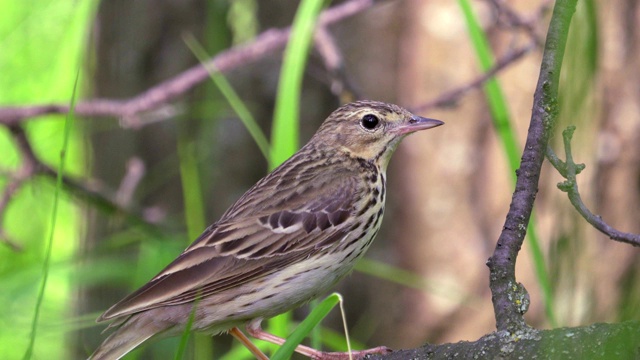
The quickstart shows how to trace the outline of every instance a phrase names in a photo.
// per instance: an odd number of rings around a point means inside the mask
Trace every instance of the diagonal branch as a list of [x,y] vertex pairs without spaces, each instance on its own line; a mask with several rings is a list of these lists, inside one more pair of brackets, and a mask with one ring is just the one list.
[[530,44],[509,52],[504,56],[496,61],[495,65],[488,71],[467,83],[448,91],[444,92],[435,99],[416,107],[412,108],[411,110],[419,113],[423,112],[427,112],[433,108],[451,106],[457,102],[460,98],[470,91],[481,87],[490,79],[504,69],[513,64],[536,47],[535,43]]
[[[111,116],[121,118],[124,126],[139,126],[137,115],[143,112],[155,109],[177,98],[209,78],[207,67],[212,67],[221,72],[226,72],[262,58],[268,53],[283,48],[288,40],[290,33],[290,27],[282,29],[274,29],[268,30],[257,36],[254,41],[244,46],[235,47],[220,53],[206,63],[197,65],[159,84],[132,98],[123,100],[109,99],[96,99],[78,103],[74,109],[74,113],[79,116]],[[44,105],[23,106],[0,108],[0,124],[11,125],[15,124],[26,119],[48,114],[61,114],[69,112],[69,106],[62,104],[42,104]],[[351,0],[326,10],[321,15],[318,22],[318,26],[325,27],[361,12],[369,8],[374,4],[374,0]]]

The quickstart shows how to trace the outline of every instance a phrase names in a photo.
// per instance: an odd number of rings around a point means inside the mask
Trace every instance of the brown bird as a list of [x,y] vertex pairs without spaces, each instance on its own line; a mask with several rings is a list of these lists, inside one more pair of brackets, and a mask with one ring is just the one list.
[[[443,125],[441,121],[416,116],[399,106],[373,101],[357,101],[340,107],[327,118],[310,141],[289,159],[253,186],[174,261],[146,284],[107,310],[96,321],[115,320],[109,327],[118,327],[89,358],[95,360],[118,359],[150,338],[180,335],[192,316],[191,329],[213,335],[228,331],[246,345],[260,359],[267,359],[237,327],[247,323],[247,332],[254,337],[281,344],[284,340],[260,330],[261,321],[297,307],[323,294],[352,270],[355,263],[365,252],[378,232],[382,219],[386,194],[386,172],[390,157],[402,139],[413,132]],[[314,359],[335,359],[349,357],[343,353],[326,353],[301,345],[295,350]],[[384,347],[352,353],[357,357],[388,350]]]

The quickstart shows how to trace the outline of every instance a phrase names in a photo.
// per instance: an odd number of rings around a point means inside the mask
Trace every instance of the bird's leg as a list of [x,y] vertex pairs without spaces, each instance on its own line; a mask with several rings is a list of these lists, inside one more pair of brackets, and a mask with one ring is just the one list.
[[[347,352],[323,352],[304,345],[298,345],[295,351],[312,359],[317,360],[343,360],[360,359],[369,354],[382,354],[391,352],[391,349],[384,346],[377,347],[371,349]],[[284,344],[285,339],[279,337],[264,331],[261,327],[262,318],[257,318],[248,323],[246,327],[247,331],[252,337],[280,345]]]
[[256,345],[252,343],[250,339],[245,336],[237,327],[233,327],[229,332],[230,334],[238,340],[259,360],[270,360]]

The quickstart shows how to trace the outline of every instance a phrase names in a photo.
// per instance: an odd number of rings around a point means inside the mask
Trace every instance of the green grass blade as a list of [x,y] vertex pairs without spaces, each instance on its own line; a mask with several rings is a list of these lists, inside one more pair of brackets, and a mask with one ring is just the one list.
[[295,349],[304,339],[327,315],[341,300],[341,296],[337,293],[333,293],[325,299],[316,307],[310,313],[298,326],[292,334],[288,337],[286,341],[276,352],[271,358],[271,360],[283,360],[290,359]]
[[536,220],[535,211],[532,211],[529,222],[527,225],[527,237],[530,241],[528,243],[531,249],[531,255],[533,260],[535,275],[541,290],[543,304],[549,324],[553,327],[557,327],[558,326],[554,309],[553,291],[544,253],[540,244],[535,224],[536,224]]
[[177,150],[179,158],[180,174],[184,204],[184,212],[188,235],[189,242],[197,238],[206,227],[203,197],[198,168],[198,161],[195,141],[188,136],[184,124],[181,124],[177,141]]
[[[508,160],[510,173],[515,183],[515,173],[520,164],[520,147],[511,123],[507,102],[497,78],[493,77],[484,84],[484,90],[492,115],[493,123],[506,154]],[[532,213],[527,232],[528,243],[531,247],[531,251],[537,280],[541,290],[546,315],[551,325],[556,326],[556,318],[553,303],[553,292],[551,287],[545,259],[535,226],[534,217]],[[493,67],[495,61],[486,35],[480,26],[469,0],[458,0],[466,21],[470,37],[482,70],[487,71]]]
[[[196,141],[189,130],[189,125],[183,122],[179,124],[177,147],[180,167],[180,174],[184,203],[184,212],[189,242],[197,238],[206,227],[204,196],[200,180],[200,172],[198,168],[197,145]],[[223,76],[214,70],[207,68],[211,78],[238,114],[244,114],[240,118],[256,141],[264,136],[242,102]],[[212,358],[213,352],[210,335],[194,333],[194,341],[196,358]],[[186,348],[192,322],[192,318],[183,333],[175,359],[181,359]],[[202,63],[203,59],[199,56],[207,58],[206,50],[190,35],[190,48]]]
[[293,22],[291,36],[285,52],[279,82],[271,139],[272,146],[269,161],[269,168],[273,169],[292,155],[299,147],[298,140],[299,126],[298,122],[299,114],[299,102],[303,76],[317,18],[325,3],[325,0],[305,0],[300,3]]
[[203,47],[191,33],[184,36],[184,41],[199,61],[204,65],[208,72],[210,77],[233,109],[256,143],[263,155],[268,161],[270,154],[270,147],[267,139],[249,110],[241,99],[223,75],[215,68],[211,62],[208,62],[209,56]]
[[51,225],[49,235],[46,246],[42,270],[42,280],[38,292],[28,345],[25,353],[22,359],[27,360],[32,358],[37,331],[38,323],[48,279],[49,274],[54,235],[55,233],[59,199],[62,186],[66,155],[68,147],[74,113],[77,91],[77,87],[80,75],[80,68],[78,67],[74,83],[70,105],[70,110],[66,117],[64,128],[62,149],[61,149],[56,181],[56,186],[54,190],[54,195],[53,206],[51,214]]

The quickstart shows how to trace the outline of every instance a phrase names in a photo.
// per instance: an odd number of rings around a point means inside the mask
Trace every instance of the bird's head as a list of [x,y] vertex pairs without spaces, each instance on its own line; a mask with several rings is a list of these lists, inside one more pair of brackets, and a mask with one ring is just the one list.
[[403,138],[414,132],[435,127],[445,124],[441,121],[422,117],[414,115],[405,109],[396,105],[373,101],[358,101],[341,106],[328,117],[314,136],[319,141],[333,148],[347,152],[354,156],[375,162],[385,170],[393,152]]

